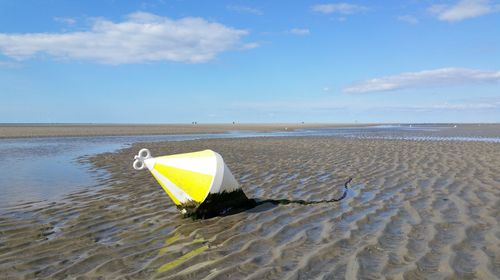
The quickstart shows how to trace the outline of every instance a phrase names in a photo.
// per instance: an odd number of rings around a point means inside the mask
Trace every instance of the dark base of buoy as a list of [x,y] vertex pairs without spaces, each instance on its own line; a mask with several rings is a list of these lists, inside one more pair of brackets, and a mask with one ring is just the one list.
[[271,199],[261,200],[249,199],[241,189],[235,191],[209,194],[202,204],[191,202],[177,206],[180,211],[187,217],[190,217],[194,219],[206,219],[218,216],[225,216],[235,214],[255,207],[262,204],[268,203],[276,205],[298,204],[303,205],[319,204],[337,202],[343,200],[347,195],[348,186],[351,182],[353,178],[349,178],[344,184],[344,191],[341,197],[326,200],[310,201],[282,199]]
[[252,208],[258,205],[256,201],[247,197],[241,189],[235,191],[209,194],[202,204],[191,203],[187,203],[177,206],[186,217],[190,217],[194,219],[205,219],[217,216],[223,216],[235,214]]

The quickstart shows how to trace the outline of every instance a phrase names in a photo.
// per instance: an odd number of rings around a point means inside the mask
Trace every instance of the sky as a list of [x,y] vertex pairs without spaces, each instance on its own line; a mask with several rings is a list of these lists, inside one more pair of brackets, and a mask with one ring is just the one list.
[[385,123],[456,122],[500,122],[500,1],[477,0],[427,1],[228,1],[153,0],[143,1],[96,0],[76,1],[47,0],[0,0],[0,123],[192,123],[264,123],[289,122],[358,123],[375,122]]

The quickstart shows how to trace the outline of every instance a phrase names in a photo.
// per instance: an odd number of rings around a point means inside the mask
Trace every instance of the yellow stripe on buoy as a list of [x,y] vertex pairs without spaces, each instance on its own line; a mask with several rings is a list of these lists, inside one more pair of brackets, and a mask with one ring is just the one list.
[[154,169],[156,170],[191,197],[195,201],[201,203],[205,199],[209,192],[213,180],[213,176],[205,174],[177,168],[169,166],[166,166],[158,163],[154,165]]
[[181,204],[180,200],[173,194],[165,184],[163,180],[157,176],[152,172],[153,177],[154,177],[163,189],[172,200],[173,200],[174,204],[179,205]]

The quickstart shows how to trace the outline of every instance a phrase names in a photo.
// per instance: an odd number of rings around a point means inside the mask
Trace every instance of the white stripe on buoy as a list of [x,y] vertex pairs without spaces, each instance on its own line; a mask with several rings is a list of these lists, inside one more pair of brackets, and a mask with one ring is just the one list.
[[190,170],[190,171],[209,175],[213,175],[215,172],[215,156],[205,157],[198,157],[193,160],[193,158],[182,158],[170,157],[166,156],[164,157],[160,157],[156,158],[156,164],[160,164],[173,167],[180,169]]
[[193,200],[190,196],[181,189],[179,188],[159,172],[155,169],[151,169],[150,171],[160,184],[167,193],[171,193],[173,197],[170,197],[177,203],[175,204],[185,203]]

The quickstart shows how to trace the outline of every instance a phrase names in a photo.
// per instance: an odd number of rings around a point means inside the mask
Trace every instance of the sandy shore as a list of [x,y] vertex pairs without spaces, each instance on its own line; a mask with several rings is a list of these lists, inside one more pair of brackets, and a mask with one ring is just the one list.
[[[311,279],[319,277],[325,279],[403,279],[497,279],[500,271],[500,143],[491,143],[378,140],[310,137],[306,138],[268,138],[209,140],[140,144],[128,149],[91,158],[96,168],[109,170],[111,177],[100,180],[103,188],[95,191],[83,191],[71,195],[65,200],[42,207],[30,204],[20,205],[0,217],[0,279],[39,278],[62,279],[80,276],[84,279],[97,277],[138,279],[151,278],[176,279]],[[198,221],[183,219],[171,202],[148,172],[132,170],[131,165],[132,156],[142,147],[148,147],[154,155],[159,155],[192,151],[209,148],[221,153],[248,196],[255,198],[282,198],[315,200],[332,198],[340,193],[343,182],[351,175],[354,179],[348,198],[340,203],[312,205],[264,205],[235,215]]]
[[126,124],[122,125],[112,124],[107,125],[99,124],[7,124],[0,124],[0,138],[44,137],[71,136],[106,136],[129,135],[150,135],[173,134],[213,133],[221,133],[232,130],[261,131],[279,131],[309,128],[323,128],[327,127],[331,128],[361,126],[366,126],[371,124],[316,124],[311,124],[198,124],[194,125],[188,124],[178,124],[154,125],[142,124],[134,125]]

